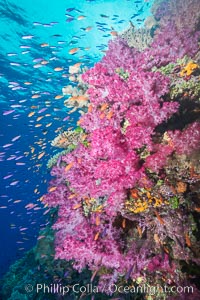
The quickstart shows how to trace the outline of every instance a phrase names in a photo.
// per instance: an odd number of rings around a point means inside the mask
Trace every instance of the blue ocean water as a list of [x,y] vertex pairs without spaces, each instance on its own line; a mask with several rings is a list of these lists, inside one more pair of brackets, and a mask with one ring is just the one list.
[[[39,199],[47,190],[47,186],[50,176],[46,166],[48,159],[59,151],[51,146],[51,142],[58,133],[76,125],[78,113],[69,114],[69,109],[63,105],[65,98],[55,99],[56,95],[62,95],[62,88],[68,84],[68,67],[80,61],[83,66],[91,66],[103,56],[109,40],[113,38],[110,32],[124,30],[128,25],[130,20],[137,26],[142,26],[144,20],[150,13],[150,9],[153,1],[111,0],[80,0],[76,1],[70,0],[65,1],[59,0],[0,0],[0,90],[0,122],[1,126],[0,135],[0,189],[0,277],[6,272],[10,264],[20,257],[35,244],[40,228],[44,227],[48,221],[43,214],[43,206]],[[72,55],[68,53],[72,50],[77,51]]]

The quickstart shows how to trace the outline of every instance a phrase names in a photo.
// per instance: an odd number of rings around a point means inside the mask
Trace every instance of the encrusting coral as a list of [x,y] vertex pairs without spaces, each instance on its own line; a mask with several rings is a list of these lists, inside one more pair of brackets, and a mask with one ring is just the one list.
[[84,131],[80,129],[81,130],[77,129],[75,131],[71,130],[69,130],[62,132],[57,136],[55,138],[51,143],[52,146],[60,148],[69,149],[70,147],[72,148],[77,145],[81,142],[84,142],[86,138],[86,134],[84,134]]
[[130,22],[130,24],[128,28],[120,34],[121,38],[125,39],[126,40],[129,47],[133,47],[141,51],[148,47],[152,42],[153,41],[153,37],[152,36],[153,30],[156,26],[156,22],[153,17],[149,17],[145,24],[146,24],[146,27],[137,29],[134,26],[132,22]]

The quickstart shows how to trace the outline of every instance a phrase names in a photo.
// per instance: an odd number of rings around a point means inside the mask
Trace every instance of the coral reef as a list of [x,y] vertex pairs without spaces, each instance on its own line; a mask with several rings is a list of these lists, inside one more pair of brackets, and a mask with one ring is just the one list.
[[[138,43],[130,45],[131,30],[109,42],[109,47],[103,59],[81,75],[81,80],[87,88],[84,92],[89,96],[87,110],[77,122],[85,136],[84,143],[75,137],[76,147],[69,153],[62,156],[62,163],[54,166],[51,173],[54,178],[51,183],[51,192],[43,197],[43,202],[50,207],[58,207],[58,218],[53,227],[56,232],[55,246],[56,258],[74,262],[73,267],[80,272],[87,267],[93,272],[92,279],[98,278],[98,288],[109,295],[120,296],[108,290],[110,285],[117,284],[132,286],[138,284],[176,286],[189,285],[194,288],[197,298],[198,292],[195,286],[198,281],[197,272],[191,277],[190,263],[196,270],[200,263],[199,223],[198,219],[199,209],[199,193],[200,175],[199,170],[200,126],[198,110],[199,100],[196,92],[190,86],[186,99],[178,84],[194,82],[198,85],[198,46],[199,32],[194,31],[197,21],[187,28],[179,26],[175,14],[169,19],[174,1],[172,0],[164,11],[165,15],[157,28],[152,42],[139,49]],[[177,294],[172,292],[167,295],[160,290],[153,298],[158,299],[173,299]],[[185,12],[185,7],[178,1],[177,6]],[[193,15],[188,5],[188,16]],[[151,296],[146,292],[145,300]],[[136,33],[132,30],[133,40]],[[187,295],[191,300],[193,295]]]
[[[53,177],[47,194],[41,198],[46,206],[58,208],[58,216],[53,226],[55,233],[55,261],[73,262],[71,266],[81,274],[87,268],[92,272],[89,281],[98,283],[99,291],[112,297],[124,297],[119,292],[110,290],[111,285],[126,286],[130,289],[136,286],[146,285],[158,287],[152,298],[150,291],[146,291],[138,298],[159,300],[170,299],[198,299],[200,295],[199,288],[200,243],[199,239],[200,231],[199,215],[200,211],[200,129],[199,106],[199,40],[200,34],[198,30],[199,16],[199,0],[180,1],[160,1],[154,13],[157,24],[152,19],[152,28],[157,27],[153,34],[150,28],[136,31],[130,28],[121,36],[109,42],[109,47],[103,59],[84,73],[78,64],[69,68],[71,78],[77,85],[69,85],[63,89],[63,93],[73,95],[66,104],[83,111],[75,129],[64,132],[54,139],[51,145],[68,150],[55,158],[51,172]],[[45,249],[42,259],[49,259],[52,248],[41,239],[38,245]],[[194,290],[186,295],[169,288],[189,286]],[[168,292],[162,290],[163,285],[168,287]],[[191,24],[187,26],[188,19],[192,18]],[[144,31],[148,34],[141,41]],[[93,294],[93,299],[99,297]]]

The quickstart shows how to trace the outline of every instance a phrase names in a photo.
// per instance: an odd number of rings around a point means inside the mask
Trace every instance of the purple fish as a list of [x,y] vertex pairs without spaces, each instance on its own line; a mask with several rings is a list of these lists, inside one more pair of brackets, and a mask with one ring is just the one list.
[[75,20],[73,17],[71,18],[69,18],[65,21],[68,23],[73,21],[74,20]]
[[22,136],[20,135],[17,136],[12,139],[12,143],[13,142],[17,140]]
[[18,160],[24,157],[25,156],[18,156],[20,157],[16,157],[15,160]]
[[22,107],[22,105],[16,104],[15,105],[11,105],[12,108],[18,108]]
[[9,184],[12,186],[17,185],[18,182],[19,184],[19,181],[15,181]]
[[40,113],[41,113],[47,110],[47,108],[46,107],[41,109],[37,112]]
[[9,174],[11,175],[4,176],[3,179],[5,180],[13,176],[13,174]]
[[14,112],[16,110],[11,110],[7,111],[4,111],[3,115],[8,115]]
[[3,145],[3,148],[5,148],[9,147],[13,145],[12,143],[8,144]]
[[68,116],[64,118],[63,121],[66,121],[70,119],[70,116]]
[[6,159],[9,161],[12,160],[16,158],[15,154],[14,156],[12,156]]

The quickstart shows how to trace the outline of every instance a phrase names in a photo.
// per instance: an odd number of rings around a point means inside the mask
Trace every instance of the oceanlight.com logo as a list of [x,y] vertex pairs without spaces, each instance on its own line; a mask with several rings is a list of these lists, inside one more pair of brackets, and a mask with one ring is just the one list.
[[161,293],[168,294],[193,294],[193,286],[166,286],[168,285],[160,286],[161,285],[151,286],[146,284],[137,286],[125,286],[113,284],[103,286],[100,291],[98,287],[91,284],[81,285],[77,283],[77,284],[72,285],[52,284],[47,285],[43,283],[38,283],[35,288],[32,284],[27,284],[25,287],[26,292],[29,293],[33,292],[39,294],[56,294],[64,296],[69,293],[80,294],[78,293],[91,295],[92,294],[101,293],[114,294],[112,293],[127,294],[144,294],[154,296],[152,295],[157,295]]

